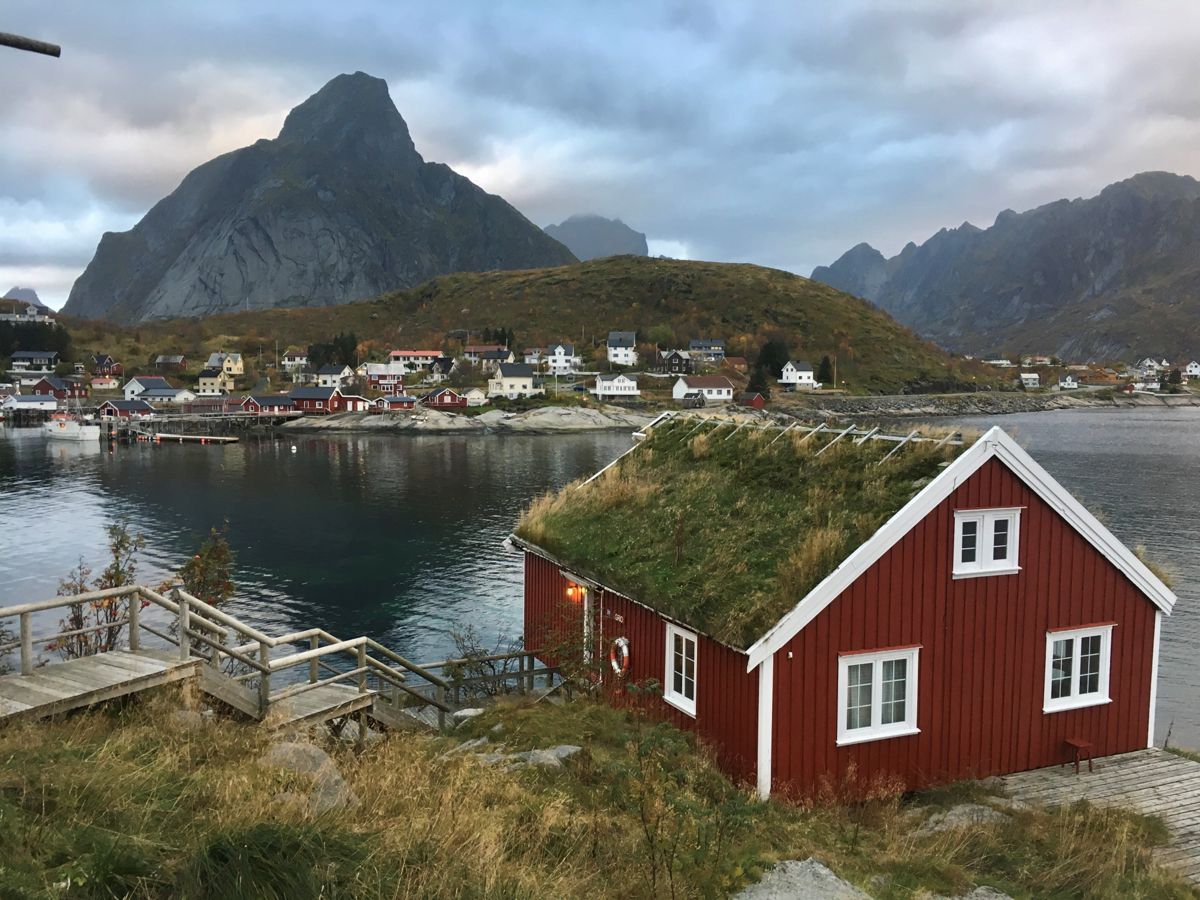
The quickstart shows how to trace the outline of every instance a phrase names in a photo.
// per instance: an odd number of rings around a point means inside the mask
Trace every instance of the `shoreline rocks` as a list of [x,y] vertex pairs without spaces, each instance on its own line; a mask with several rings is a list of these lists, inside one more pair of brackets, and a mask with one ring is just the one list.
[[485,434],[508,433],[544,434],[612,430],[634,430],[652,421],[656,413],[637,412],[614,406],[588,407],[546,406],[519,412],[508,412],[493,408],[478,415],[463,415],[433,410],[422,410],[414,412],[370,413],[343,413],[324,417],[297,419],[281,425],[276,432],[402,433],[425,434]]
[[837,418],[871,417],[898,418],[959,417],[983,415],[998,415],[1059,410],[1119,408],[1169,408],[1200,405],[1200,397],[1189,394],[1142,395],[1104,399],[1077,393],[1030,394],[1015,392],[980,392],[971,394],[945,395],[862,396],[812,396],[787,406],[787,411],[802,418],[820,417]]

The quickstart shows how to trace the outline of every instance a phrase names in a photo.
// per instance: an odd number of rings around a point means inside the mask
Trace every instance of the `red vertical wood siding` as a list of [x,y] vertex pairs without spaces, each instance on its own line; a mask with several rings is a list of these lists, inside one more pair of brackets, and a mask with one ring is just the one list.
[[[852,770],[858,777],[897,776],[910,788],[968,777],[981,777],[1058,764],[1067,758],[1064,740],[1071,735],[1092,741],[1096,757],[1145,747],[1147,738],[1155,607],[1103,556],[995,458],[968,479],[775,655],[775,706],[772,749],[774,787],[784,793],[810,793],[824,783],[843,784]],[[920,644],[916,735],[836,747],[838,653]],[[1043,714],[1046,631],[1113,621],[1109,705]],[[952,579],[955,509],[1021,507],[1017,575]]]
[[[696,680],[697,710],[694,718],[661,699],[661,690],[652,698],[639,699],[639,703],[656,717],[692,732],[713,748],[723,770],[736,779],[749,780],[754,777],[757,741],[758,672],[746,673],[747,655],[699,635],[697,643]],[[624,689],[631,684],[642,685],[654,679],[661,686],[665,678],[667,620],[650,609],[603,588],[593,593],[595,653],[604,666],[605,691],[614,702],[622,703],[631,699]],[[565,603],[567,582],[556,564],[528,551],[525,556],[524,628],[526,646],[550,657],[549,648],[561,647],[563,630],[582,635],[582,610]],[[609,647],[619,636],[629,640],[630,660],[626,674],[618,679],[607,665]]]

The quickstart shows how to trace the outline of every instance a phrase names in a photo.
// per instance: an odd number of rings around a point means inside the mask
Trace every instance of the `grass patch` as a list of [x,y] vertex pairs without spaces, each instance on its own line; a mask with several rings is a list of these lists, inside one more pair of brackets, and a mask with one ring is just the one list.
[[895,443],[871,440],[860,445],[825,434],[812,438],[795,431],[776,441],[779,431],[734,431],[734,427],[681,416],[655,428],[644,444],[586,487],[578,483],[536,499],[520,517],[516,534],[608,585],[736,647],[747,647],[883,524],[964,449],[959,446],[912,443],[884,462]]
[[[978,784],[905,797],[889,792],[856,806],[801,806],[756,802],[747,788],[728,782],[690,735],[598,703],[581,701],[562,707],[507,702],[468,722],[453,739],[414,734],[391,735],[357,756],[347,745],[327,747],[362,805],[318,816],[303,804],[279,802],[279,793],[302,791],[304,779],[258,765],[269,736],[256,726],[221,720],[193,730],[172,727],[170,713],[181,704],[179,692],[167,691],[117,713],[94,712],[0,731],[0,897],[69,898],[267,897],[587,898],[618,891],[626,897],[722,897],[756,879],[777,860],[815,856],[877,897],[910,897],[921,892],[960,892],[978,884],[992,884],[1018,897],[1190,897],[1184,884],[1152,863],[1150,849],[1164,838],[1156,821],[1085,806],[1017,811],[1006,823],[924,835],[916,827],[931,812],[962,801],[987,802],[991,795]],[[504,770],[448,749],[471,735],[486,735],[513,751],[570,742],[585,747],[561,769]]]

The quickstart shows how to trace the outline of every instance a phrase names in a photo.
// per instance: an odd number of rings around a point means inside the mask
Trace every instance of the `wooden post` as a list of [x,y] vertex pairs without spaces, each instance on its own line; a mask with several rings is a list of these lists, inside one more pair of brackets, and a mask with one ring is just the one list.
[[360,670],[358,677],[358,690],[360,694],[367,692],[367,675],[365,671],[367,660],[366,643],[358,645],[357,658],[357,665]]
[[178,603],[178,622],[179,658],[187,661],[190,657],[190,639],[187,633],[190,627],[190,618],[189,603],[179,590],[175,588],[173,599]]
[[219,672],[221,664],[220,660],[221,654],[221,649],[224,644],[224,636],[220,633],[216,633],[216,644],[210,647],[211,656],[210,663],[213,669]]
[[441,685],[436,685],[435,697],[442,706],[438,706],[438,725],[439,731],[445,731],[445,712],[443,708],[446,700],[446,693],[445,688]]
[[[314,683],[319,679],[319,657],[313,657],[309,664],[309,682]],[[314,651],[319,649],[319,644],[320,638],[316,635],[310,636],[310,649]]]
[[523,694],[527,693],[526,657],[523,653],[518,659],[518,669],[517,688],[519,693]]
[[20,637],[20,666],[22,675],[31,675],[33,670],[32,625],[31,612],[21,613],[19,621]]
[[269,655],[270,649],[267,644],[260,642],[258,654],[260,664],[265,671],[260,672],[259,693],[260,716],[265,716],[269,707],[270,697],[270,686]]
[[135,591],[128,595],[128,643],[130,651],[137,652],[140,648],[139,621],[141,601],[141,595],[139,591]]

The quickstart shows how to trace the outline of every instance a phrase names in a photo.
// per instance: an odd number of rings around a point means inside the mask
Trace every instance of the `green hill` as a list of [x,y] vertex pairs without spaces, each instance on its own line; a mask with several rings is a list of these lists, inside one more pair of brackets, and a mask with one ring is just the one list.
[[867,302],[797,275],[758,266],[621,256],[552,268],[448,275],[366,302],[326,308],[278,309],[148,323],[129,328],[88,321],[69,322],[78,347],[122,354],[139,362],[164,352],[184,352],[194,357],[218,348],[241,350],[252,363],[261,347],[264,362],[289,345],[305,346],[343,331],[353,333],[378,353],[395,346],[436,346],[453,351],[463,339],[480,340],[484,329],[511,329],[520,348],[559,340],[574,341],[590,364],[590,349],[605,339],[609,330],[638,330],[640,340],[685,346],[690,337],[726,338],[730,354],[754,358],[766,339],[785,339],[792,353],[816,364],[824,354],[838,359],[838,377],[851,391],[894,392],[914,382],[965,380],[983,371],[923,340]]

